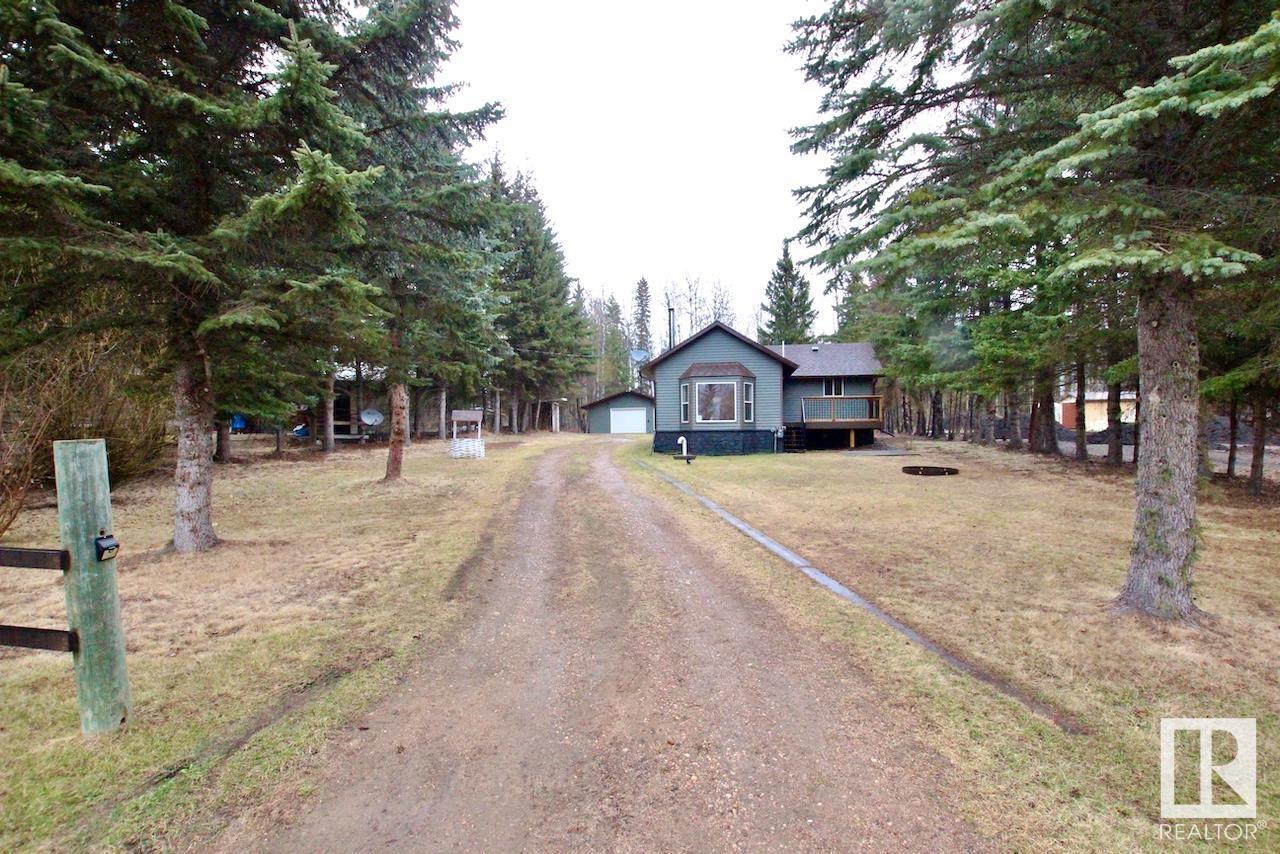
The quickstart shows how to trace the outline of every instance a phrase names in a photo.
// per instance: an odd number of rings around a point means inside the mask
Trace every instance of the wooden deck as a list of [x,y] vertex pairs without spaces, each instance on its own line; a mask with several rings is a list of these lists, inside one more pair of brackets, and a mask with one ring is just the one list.
[[803,397],[802,402],[802,419],[806,427],[812,429],[853,429],[874,428],[879,429],[883,427],[883,397],[879,395],[828,397]]

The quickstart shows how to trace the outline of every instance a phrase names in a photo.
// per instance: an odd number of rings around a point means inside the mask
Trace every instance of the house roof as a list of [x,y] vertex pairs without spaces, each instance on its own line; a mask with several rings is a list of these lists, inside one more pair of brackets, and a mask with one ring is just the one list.
[[754,374],[739,362],[702,362],[691,364],[680,376],[680,380],[694,377],[710,377],[737,376],[755,378]]
[[677,353],[714,331],[720,331],[727,334],[754,349],[776,360],[789,370],[797,367],[796,363],[765,346],[751,339],[719,321],[714,321],[693,335],[645,363],[640,369],[641,374],[649,378],[653,378],[653,368],[673,355]]
[[868,342],[849,343],[824,343],[781,345],[768,345],[769,350],[780,355],[785,348],[786,357],[796,363],[797,367],[792,376],[798,378],[815,377],[883,375],[884,370],[876,355],[873,345]]
[[619,392],[606,396],[582,405],[581,408],[586,409],[602,404],[610,402],[618,398],[629,395],[640,397],[652,403],[654,402],[654,397],[642,391],[633,389]]

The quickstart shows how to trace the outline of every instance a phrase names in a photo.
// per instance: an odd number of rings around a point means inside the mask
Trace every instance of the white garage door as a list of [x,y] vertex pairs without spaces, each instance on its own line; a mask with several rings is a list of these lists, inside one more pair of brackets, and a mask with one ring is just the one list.
[[610,410],[610,433],[647,433],[646,412],[645,408],[618,408]]

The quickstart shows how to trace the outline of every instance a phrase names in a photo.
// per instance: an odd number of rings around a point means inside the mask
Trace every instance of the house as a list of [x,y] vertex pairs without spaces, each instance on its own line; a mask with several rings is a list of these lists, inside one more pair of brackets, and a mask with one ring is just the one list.
[[856,447],[873,443],[875,430],[883,427],[882,400],[876,393],[877,379],[884,372],[869,343],[839,344],[763,345],[717,321],[647,362],[641,369],[642,375],[653,381],[655,390],[655,427],[653,447],[655,452],[677,452],[679,437],[685,436],[690,453],[707,455]]
[[638,434],[654,432],[654,397],[640,391],[630,390],[606,396],[586,404],[582,407],[586,412],[587,433],[607,433]]
[[[1107,389],[1091,389],[1086,386],[1085,407],[1086,431],[1092,433],[1108,430],[1109,424],[1107,413],[1108,395]],[[1070,394],[1055,402],[1055,416],[1060,425],[1070,430],[1075,430],[1077,406],[1075,394]],[[1122,391],[1120,395],[1121,423],[1135,424],[1137,420],[1137,394],[1133,391]]]

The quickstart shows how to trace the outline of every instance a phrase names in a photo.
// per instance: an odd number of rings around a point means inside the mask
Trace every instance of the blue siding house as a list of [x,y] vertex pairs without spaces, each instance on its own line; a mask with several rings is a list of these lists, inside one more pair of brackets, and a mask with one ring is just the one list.
[[654,452],[677,452],[679,436],[686,437],[689,453],[710,455],[860,446],[874,442],[874,430],[883,426],[882,403],[874,390],[882,369],[870,344],[816,344],[764,346],[717,321],[647,362],[640,372],[655,384]]

